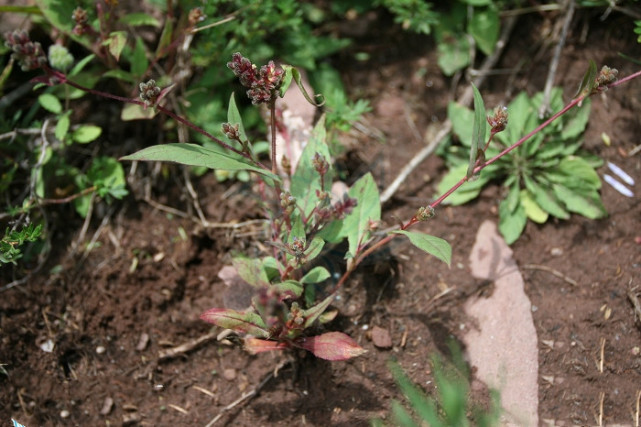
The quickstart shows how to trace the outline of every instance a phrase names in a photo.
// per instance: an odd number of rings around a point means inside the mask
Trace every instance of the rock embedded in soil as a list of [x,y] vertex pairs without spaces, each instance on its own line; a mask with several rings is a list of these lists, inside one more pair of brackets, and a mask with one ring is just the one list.
[[466,348],[470,364],[476,368],[476,378],[500,392],[503,411],[501,426],[538,427],[538,342],[532,316],[532,305],[525,293],[523,279],[512,256],[512,251],[497,232],[496,224],[486,220],[480,227],[470,257],[471,272],[476,278],[494,281],[494,290],[489,297],[472,298],[465,305],[465,313],[473,319],[474,325],[463,338]]
[[388,330],[375,325],[371,332],[371,338],[374,345],[378,348],[384,349],[388,349],[392,347],[392,342],[390,334]]

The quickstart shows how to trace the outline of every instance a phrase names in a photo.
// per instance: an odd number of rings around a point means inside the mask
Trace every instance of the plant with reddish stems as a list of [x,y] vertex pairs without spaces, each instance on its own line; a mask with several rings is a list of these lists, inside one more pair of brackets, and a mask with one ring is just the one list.
[[[507,111],[499,108],[493,117],[486,118],[480,95],[475,88],[474,139],[466,174],[437,200],[421,208],[397,229],[383,234],[376,233],[382,215],[378,190],[371,174],[363,175],[344,195],[331,194],[334,173],[327,143],[323,117],[319,120],[293,172],[284,177],[278,175],[276,165],[266,166],[258,159],[246,134],[233,97],[230,101],[227,123],[222,124],[225,139],[219,139],[168,109],[163,102],[164,89],[158,89],[152,81],[141,85],[141,99],[127,99],[85,88],[69,79],[65,74],[42,65],[46,75],[38,80],[54,84],[64,83],[109,98],[153,108],[175,119],[219,145],[222,150],[214,150],[195,144],[181,143],[152,146],[123,158],[123,160],[164,161],[215,169],[244,170],[252,173],[259,188],[267,221],[271,249],[261,257],[234,256],[233,267],[236,274],[256,290],[248,309],[212,308],[201,315],[204,320],[243,335],[246,350],[254,353],[267,351],[301,348],[327,360],[343,360],[360,355],[365,351],[349,336],[339,331],[322,332],[322,328],[337,315],[330,307],[339,290],[364,259],[399,235],[407,237],[413,245],[449,264],[451,259],[451,247],[445,240],[409,229],[418,223],[434,217],[435,208],[462,185],[536,134],[587,97],[638,76],[640,72],[615,83],[607,73],[588,73],[578,97],[551,118],[494,157],[486,160],[489,141],[485,141],[485,121],[491,125],[490,138],[507,127]],[[274,100],[285,93],[293,80],[302,88],[299,73],[291,66],[276,67],[271,63],[259,68],[237,53],[229,66],[243,81],[252,101],[268,103],[274,119]],[[336,279],[324,266],[313,266],[313,261],[321,254],[326,243],[336,243],[347,240],[347,268]],[[272,160],[276,158],[275,136],[272,132]],[[325,282],[327,291],[319,293],[316,286]]]

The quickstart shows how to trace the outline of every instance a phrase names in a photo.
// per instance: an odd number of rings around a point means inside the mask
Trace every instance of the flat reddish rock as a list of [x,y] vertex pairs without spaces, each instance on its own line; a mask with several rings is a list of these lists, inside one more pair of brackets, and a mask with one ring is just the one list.
[[474,320],[463,339],[467,349],[469,363],[477,368],[476,377],[492,388],[499,390],[501,394],[501,401],[504,412],[501,425],[505,426],[534,427],[538,426],[538,343],[531,310],[531,303],[524,291],[523,279],[512,256],[512,251],[498,233],[495,223],[486,220],[478,230],[476,241],[470,256],[470,265],[473,276],[479,279],[494,281],[494,290],[489,297],[473,298],[465,304],[465,313]]

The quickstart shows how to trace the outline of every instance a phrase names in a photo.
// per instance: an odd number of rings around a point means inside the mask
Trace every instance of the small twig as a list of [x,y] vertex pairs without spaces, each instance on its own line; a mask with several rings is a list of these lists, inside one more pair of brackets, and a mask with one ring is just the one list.
[[604,392],[600,392],[599,412],[598,423],[599,427],[603,426],[604,408],[604,402],[605,394]]
[[161,361],[177,357],[194,349],[200,345],[217,337],[217,332],[211,332],[207,334],[192,340],[179,346],[164,350],[160,351],[158,356],[158,360]]
[[606,340],[605,338],[601,338],[600,354],[599,371],[601,373],[605,372],[604,371],[604,353]]
[[637,154],[637,153],[641,151],[641,143],[634,148],[630,150],[627,154],[628,157],[630,157]]
[[245,401],[257,395],[264,386],[273,378],[277,376],[278,371],[290,362],[290,360],[284,360],[277,366],[265,376],[265,377],[255,388],[248,392],[242,394],[239,398],[222,409],[219,414],[210,421],[205,427],[210,427],[214,425],[226,412],[234,408]]
[[635,318],[639,320],[641,323],[641,304],[635,292],[636,288],[628,290],[627,295],[631,302],[634,308]]
[[575,10],[574,0],[569,0],[569,7],[566,14],[559,40],[556,46],[550,65],[544,89],[543,99],[539,108],[539,118],[542,118],[546,116],[550,113],[550,97],[560,58],[561,52],[565,44],[569,27]]
[[541,265],[531,264],[527,264],[521,267],[524,269],[537,270],[545,271],[550,273],[559,278],[560,278],[569,284],[573,286],[577,286],[577,282],[565,275],[559,271],[547,266]]
[[[410,173],[427,158],[449,133],[452,127],[451,121],[447,120],[442,124],[441,128],[431,142],[417,153],[401,171],[395,179],[383,192],[380,197],[381,203],[387,202],[394,194]],[[506,21],[502,33],[494,51],[491,55],[486,58],[482,66],[478,71],[479,75],[475,80],[476,87],[480,86],[485,80],[486,72],[494,66],[502,53],[516,21],[516,17],[509,17]],[[473,97],[472,87],[468,87],[457,101],[463,105],[469,105]]]

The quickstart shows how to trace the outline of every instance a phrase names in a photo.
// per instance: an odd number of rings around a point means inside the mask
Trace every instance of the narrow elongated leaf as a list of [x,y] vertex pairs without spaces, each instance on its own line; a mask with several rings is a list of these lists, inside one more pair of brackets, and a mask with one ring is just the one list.
[[143,149],[133,154],[121,158],[121,160],[164,161],[177,163],[192,166],[203,166],[212,169],[243,170],[248,170],[257,172],[279,181],[281,180],[270,172],[249,163],[244,158],[233,157],[228,154],[207,149],[199,145],[187,143],[174,143],[170,144],[158,145]]
[[392,233],[406,235],[412,244],[418,248],[434,256],[444,262],[450,267],[452,252],[451,247],[446,240],[433,236],[417,232],[410,232],[402,230],[397,230]]
[[334,298],[333,294],[326,298],[326,299],[312,307],[304,311],[304,317],[305,319],[304,328],[307,328],[313,325],[313,324],[325,311],[329,306]]
[[228,110],[227,119],[229,123],[233,126],[237,124],[239,125],[239,136],[242,141],[247,141],[248,139],[246,135],[242,119],[236,104],[235,99],[234,93],[232,93],[229,103]]
[[367,351],[359,346],[352,338],[345,334],[340,332],[329,332],[318,336],[303,338],[297,342],[301,347],[311,352],[317,357],[327,360],[334,361],[343,361],[363,354]]
[[142,38],[138,37],[136,41],[135,47],[133,53],[133,58],[131,68],[132,73],[136,76],[140,77],[144,74],[148,67],[149,63],[146,54],[146,49]]
[[157,19],[150,15],[143,13],[130,13],[120,18],[119,21],[124,24],[132,26],[149,26],[160,27],[160,23]]
[[552,191],[543,187],[530,178],[524,177],[525,186],[533,196],[537,204],[543,209],[554,216],[563,219],[568,219],[570,214],[563,208]]
[[70,115],[71,111],[69,111],[61,115],[55,129],[55,135],[58,140],[64,141],[69,129],[70,125]]
[[110,34],[108,39],[101,44],[108,46],[109,51],[114,58],[119,61],[121,53],[124,48],[126,44],[127,38],[127,33],[123,31],[115,31]]
[[570,119],[565,122],[562,130],[561,137],[564,140],[568,140],[580,136],[585,130],[590,116],[591,106],[591,102],[589,98],[583,101],[581,106],[572,110],[574,114],[570,116]]
[[237,332],[246,333],[261,338],[269,338],[270,335],[268,329],[259,315],[253,312],[242,312],[230,309],[218,308],[213,308],[203,313],[200,317],[202,320],[220,327],[233,330]]
[[381,215],[380,196],[372,175],[369,173],[359,179],[350,189],[348,194],[351,198],[355,198],[358,202],[357,206],[353,208],[352,212],[344,219],[343,229],[347,234],[349,248],[346,257],[354,257],[356,254],[360,245],[364,243],[369,237],[372,224],[379,221]]
[[[456,206],[461,205],[478,197],[483,187],[491,178],[491,173],[483,173],[478,179],[464,183],[460,188],[445,199],[444,203]],[[460,164],[449,171],[437,186],[437,189],[439,196],[443,194],[465,176],[468,165],[466,164]],[[488,172],[487,168],[484,172]]]
[[585,160],[579,157],[572,156],[562,159],[558,166],[558,171],[565,175],[570,179],[580,181],[587,187],[595,189],[599,189],[601,186],[601,182],[597,173],[591,165]]
[[590,60],[588,69],[584,75],[581,83],[576,93],[573,98],[583,95],[589,95],[595,87],[595,82],[597,75],[597,70],[596,63],[592,60]]
[[303,287],[302,283],[294,280],[287,280],[282,282],[272,285],[272,288],[277,290],[282,296],[286,296],[289,298],[297,298],[301,296],[303,292]]
[[480,93],[474,84],[472,84],[474,96],[474,115],[473,130],[470,151],[470,156],[466,176],[471,179],[474,174],[474,170],[477,159],[483,155],[483,149],[485,142],[485,136],[486,120],[484,103]]

